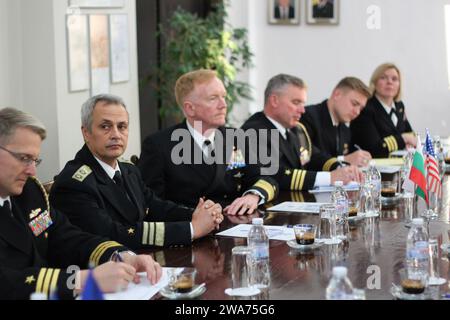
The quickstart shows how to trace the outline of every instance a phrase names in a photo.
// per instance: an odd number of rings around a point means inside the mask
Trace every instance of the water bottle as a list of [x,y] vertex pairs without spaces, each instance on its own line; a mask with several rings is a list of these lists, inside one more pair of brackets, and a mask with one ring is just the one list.
[[353,287],[350,281],[347,276],[347,268],[342,266],[333,267],[332,273],[332,277],[326,289],[326,300],[349,300],[353,299]]
[[342,181],[335,181],[334,185],[334,189],[331,195],[331,199],[332,203],[336,206],[336,233],[337,237],[342,239],[346,238],[348,231],[348,193],[344,190]]
[[375,165],[375,161],[371,160],[369,163],[369,167],[366,173],[366,181],[372,185],[371,191],[372,193],[372,199],[375,212],[380,214],[381,210],[381,175]]
[[408,269],[412,269],[420,271],[424,273],[428,274],[429,266],[429,244],[427,231],[424,225],[424,220],[421,218],[416,218],[412,220],[412,225],[409,232],[407,237],[406,254],[406,264]]
[[269,254],[269,238],[263,224],[263,218],[252,218],[252,226],[248,234],[248,239],[247,241],[248,245],[252,251],[251,265],[250,270],[250,284],[255,287],[261,290],[261,293],[267,298],[266,294],[268,294],[268,289],[270,285],[270,277]]

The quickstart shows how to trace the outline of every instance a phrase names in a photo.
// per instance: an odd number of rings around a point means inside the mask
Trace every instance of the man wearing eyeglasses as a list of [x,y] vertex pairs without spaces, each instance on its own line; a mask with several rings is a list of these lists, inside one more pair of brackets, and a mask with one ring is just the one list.
[[[38,159],[42,142],[46,136],[46,131],[42,123],[30,115],[12,108],[0,109],[0,291],[0,300],[9,299],[28,299],[32,293],[36,292],[60,298],[72,298],[83,290],[89,271],[79,268],[95,267],[92,272],[103,292],[113,292],[128,285],[130,281],[139,282],[137,271],[146,271],[150,282],[155,284],[161,276],[161,268],[149,255],[135,255],[119,243],[85,233],[70,223],[65,216],[59,213],[49,206],[48,198],[43,187],[35,177],[37,165],[42,161]],[[120,256],[123,263],[109,261],[114,256]],[[77,281],[73,281],[74,274]]]

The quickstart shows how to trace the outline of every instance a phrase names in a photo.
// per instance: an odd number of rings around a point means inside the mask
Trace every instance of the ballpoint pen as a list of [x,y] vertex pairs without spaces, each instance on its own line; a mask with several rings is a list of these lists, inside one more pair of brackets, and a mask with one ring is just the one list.
[[358,144],[354,144],[354,147],[359,150],[363,150],[362,149]]

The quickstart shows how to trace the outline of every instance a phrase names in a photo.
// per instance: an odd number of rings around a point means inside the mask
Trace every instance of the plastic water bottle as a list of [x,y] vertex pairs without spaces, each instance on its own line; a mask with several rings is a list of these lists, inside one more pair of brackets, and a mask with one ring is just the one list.
[[375,161],[372,159],[369,163],[369,167],[366,173],[366,181],[372,185],[371,192],[372,190],[372,198],[374,210],[376,210],[376,213],[380,213],[382,204],[381,203],[381,175],[375,165]]
[[412,220],[412,225],[407,237],[406,254],[406,264],[408,269],[414,269],[419,270],[425,273],[429,273],[429,240],[428,236],[427,231],[424,225],[424,220],[421,218],[416,218]]
[[336,206],[336,234],[338,238],[346,238],[348,231],[348,193],[344,190],[342,181],[335,181],[334,185],[334,189],[331,195],[331,199],[332,203]]
[[332,273],[332,277],[326,290],[326,300],[349,300],[353,299],[353,287],[350,281],[347,276],[347,268],[342,266],[333,267]]
[[255,287],[261,290],[263,295],[268,294],[268,289],[270,285],[270,277],[269,254],[269,238],[263,224],[263,218],[252,218],[252,226],[248,234],[248,238],[247,242],[252,251],[250,274],[250,284]]

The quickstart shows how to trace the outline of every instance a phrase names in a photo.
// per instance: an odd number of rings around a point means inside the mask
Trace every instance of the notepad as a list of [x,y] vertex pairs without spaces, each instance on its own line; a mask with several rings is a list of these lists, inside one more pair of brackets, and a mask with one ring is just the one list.
[[378,168],[378,166],[382,167],[383,166],[402,166],[404,162],[402,158],[380,158],[378,159],[373,159],[375,162],[375,164]]

